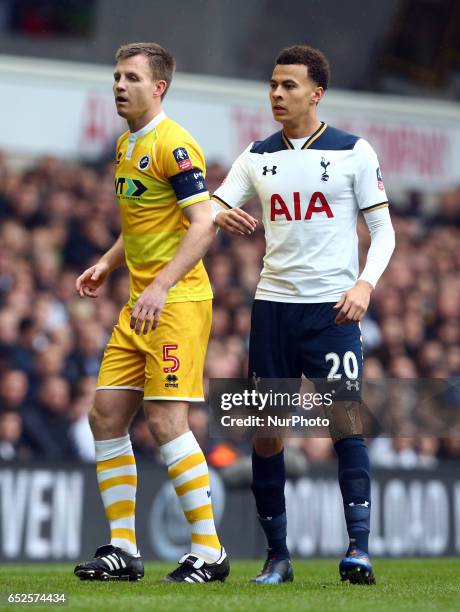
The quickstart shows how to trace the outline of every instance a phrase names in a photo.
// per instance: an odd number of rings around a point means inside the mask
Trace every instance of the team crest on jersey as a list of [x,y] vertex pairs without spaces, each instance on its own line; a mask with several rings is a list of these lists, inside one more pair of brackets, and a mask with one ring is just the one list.
[[181,171],[186,171],[192,169],[192,164],[187,151],[184,147],[180,147],[173,150],[173,154],[175,159],[178,166]]
[[323,156],[321,159],[322,160],[320,163],[321,166],[324,170],[321,176],[321,180],[324,182],[326,182],[329,180],[329,176],[327,172],[327,169],[331,162],[327,161],[326,160]]
[[143,155],[139,161],[138,166],[140,170],[144,170],[149,166],[150,162],[150,157],[147,155]]
[[382,191],[384,190],[384,186],[382,174],[380,168],[378,167],[376,171],[377,179],[378,189]]

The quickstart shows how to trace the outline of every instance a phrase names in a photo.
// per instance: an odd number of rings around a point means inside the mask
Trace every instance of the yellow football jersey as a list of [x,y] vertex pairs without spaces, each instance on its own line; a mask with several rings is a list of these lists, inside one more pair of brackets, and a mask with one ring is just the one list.
[[[130,295],[129,306],[133,306],[137,298],[158,273],[173,257],[190,224],[182,209],[195,203],[209,200],[205,179],[205,160],[201,148],[187,131],[162,113],[136,133],[126,132],[117,141],[115,182],[117,198],[120,206],[121,228],[130,280]],[[208,300],[212,297],[212,291],[204,265],[200,260],[168,293],[167,303]]]

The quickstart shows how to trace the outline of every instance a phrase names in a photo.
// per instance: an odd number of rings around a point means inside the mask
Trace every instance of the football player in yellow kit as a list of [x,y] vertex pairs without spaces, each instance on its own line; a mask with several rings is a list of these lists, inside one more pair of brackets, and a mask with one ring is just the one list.
[[143,400],[145,416],[191,528],[191,551],[180,559],[178,568],[166,576],[166,581],[200,583],[226,579],[230,565],[215,530],[206,460],[188,424],[188,403],[203,400],[202,375],[211,322],[212,289],[201,259],[215,236],[205,178],[205,160],[200,147],[188,132],[166,116],[162,109],[162,101],[172,80],[175,62],[170,53],[156,43],[133,43],[121,47],[117,53],[113,90],[118,114],[127,120],[129,129],[117,141],[115,187],[121,215],[121,234],[111,249],[77,278],[77,290],[81,296],[97,297],[98,289],[112,270],[126,263],[130,278],[130,300],[121,312],[105,351],[100,370],[95,399],[89,418],[95,441],[98,483],[111,531],[111,543],[97,548],[94,560],[77,565],[74,573],[82,579],[140,579],[144,573],[135,533],[136,466],[128,431],[129,426]]

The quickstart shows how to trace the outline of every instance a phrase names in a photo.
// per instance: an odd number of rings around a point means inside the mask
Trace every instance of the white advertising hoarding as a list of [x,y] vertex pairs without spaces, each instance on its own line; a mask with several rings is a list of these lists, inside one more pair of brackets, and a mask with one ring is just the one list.
[[[55,155],[68,158],[96,158],[104,153],[110,155],[115,139],[125,128],[125,123],[115,113],[112,92],[112,67],[35,60],[27,60],[3,56],[0,60],[0,94],[3,101],[2,125],[0,131],[0,148],[14,155]],[[429,190],[443,189],[460,184],[460,142],[460,104],[338,91],[328,91],[320,108],[319,116],[334,126],[350,131],[369,140],[378,153],[386,182],[389,187]],[[202,145],[209,161],[217,160],[228,166],[250,141],[264,138],[281,128],[272,119],[267,97],[268,87],[264,84],[199,76],[177,75],[165,101],[166,112],[190,131]]]

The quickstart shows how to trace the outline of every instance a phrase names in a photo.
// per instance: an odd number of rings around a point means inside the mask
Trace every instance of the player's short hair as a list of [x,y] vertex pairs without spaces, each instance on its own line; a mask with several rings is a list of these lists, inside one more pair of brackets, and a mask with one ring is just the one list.
[[175,60],[171,53],[156,43],[131,43],[120,46],[116,53],[115,58],[117,62],[140,54],[145,55],[148,59],[153,79],[166,81],[166,88],[162,96],[163,99],[171,83],[175,67]]
[[320,50],[304,45],[295,45],[282,50],[276,59],[276,64],[286,65],[297,64],[305,65],[308,69],[308,76],[319,86],[326,90],[328,86],[330,77],[330,70],[329,63],[325,56]]

